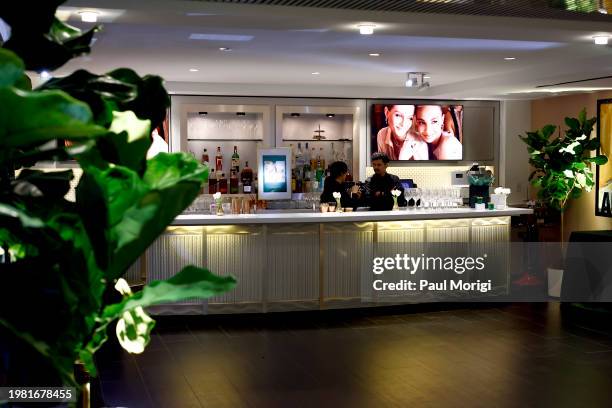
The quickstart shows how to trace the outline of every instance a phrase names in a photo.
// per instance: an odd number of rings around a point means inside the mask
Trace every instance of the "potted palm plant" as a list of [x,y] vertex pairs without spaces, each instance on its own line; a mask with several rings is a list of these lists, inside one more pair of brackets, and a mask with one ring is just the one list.
[[[88,52],[91,40],[98,27],[85,32],[60,22],[54,15],[60,0],[38,3],[20,2],[0,11],[0,24],[4,38],[0,54],[0,242],[4,258],[0,266],[0,386],[78,386],[80,375],[75,376],[75,365],[96,376],[94,355],[106,340],[111,324],[118,321],[115,331],[121,345],[130,352],[143,352],[155,322],[145,313],[146,306],[196,297],[206,298],[232,289],[236,283],[232,277],[220,277],[196,266],[187,266],[170,280],[152,282],[134,294],[121,277],[146,249],[197,196],[209,170],[189,155],[181,153],[162,153],[147,161],[151,130],[160,124],[169,105],[169,97],[159,76],[138,76],[133,70],[121,68],[100,76],[80,69],[67,77],[51,80],[34,90],[24,70],[54,70],[75,56]],[[75,175],[73,169],[51,172],[33,168],[38,161],[72,161],[82,172],[73,200],[66,199]]]

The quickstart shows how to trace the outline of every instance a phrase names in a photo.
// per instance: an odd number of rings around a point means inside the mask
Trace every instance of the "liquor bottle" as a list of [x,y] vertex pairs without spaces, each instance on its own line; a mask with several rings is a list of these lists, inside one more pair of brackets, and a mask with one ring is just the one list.
[[237,151],[237,146],[234,146],[234,150],[231,159],[231,169],[235,171],[237,175],[239,172],[239,165],[240,157]]
[[223,168],[223,157],[220,146],[218,146],[215,158],[215,171],[220,172],[222,172]]
[[209,156],[206,148],[203,149],[202,160],[202,164],[210,165],[209,164]]
[[218,184],[218,188],[217,191],[223,194],[227,194],[228,192],[228,181],[226,177],[225,178],[225,173],[221,173],[221,177],[217,179]]
[[298,177],[302,174],[304,165],[304,158],[301,146],[301,143],[298,143],[298,148],[295,159],[295,164]]
[[316,169],[316,163],[317,161],[315,148],[313,146],[310,156],[310,166],[313,171]]
[[292,170],[291,188],[292,193],[296,193],[297,184],[297,180],[295,172],[295,170]]
[[209,174],[208,183],[208,192],[209,194],[213,194],[217,192],[217,184],[218,186],[216,175],[214,170],[211,170]]
[[234,169],[233,171],[232,169],[230,177],[229,193],[232,194],[238,194],[239,192],[239,181],[237,173]]
[[248,166],[248,161],[245,162],[245,166],[243,169],[241,173],[241,181],[243,185],[243,191],[245,194],[249,194],[253,192],[252,186],[253,182],[253,173],[252,169]]
[[323,181],[324,175],[324,171],[320,161],[319,159],[317,163],[316,174],[316,178],[318,183],[319,189],[319,191],[322,191]]
[[321,147],[319,151],[319,155],[318,158],[321,162],[321,165],[324,169],[325,167],[325,158],[323,148]]
[[303,154],[305,163],[309,163],[311,158],[310,155],[309,145],[307,141],[305,144],[305,149]]

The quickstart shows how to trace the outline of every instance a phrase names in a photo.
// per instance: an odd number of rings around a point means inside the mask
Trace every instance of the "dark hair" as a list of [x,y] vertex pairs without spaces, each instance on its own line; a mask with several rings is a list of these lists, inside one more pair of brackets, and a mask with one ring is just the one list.
[[332,163],[329,167],[330,173],[330,177],[334,179],[342,175],[343,174],[348,172],[348,167],[346,163],[341,161],[337,161]]
[[371,157],[371,162],[375,161],[376,160],[381,160],[384,162],[382,163],[388,164],[389,162],[390,161],[388,156],[384,153],[379,152],[375,152]]

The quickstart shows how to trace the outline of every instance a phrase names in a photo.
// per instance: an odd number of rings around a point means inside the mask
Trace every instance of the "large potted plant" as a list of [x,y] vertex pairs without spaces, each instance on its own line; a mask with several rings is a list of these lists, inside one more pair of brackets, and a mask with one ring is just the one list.
[[[189,266],[167,281],[152,282],[134,294],[121,277],[146,249],[197,196],[208,170],[189,155],[181,153],[162,153],[146,161],[151,131],[160,124],[169,105],[169,97],[158,76],[141,77],[129,69],[118,69],[101,76],[80,70],[67,77],[52,79],[33,91],[24,70],[54,70],[75,56],[89,51],[89,44],[97,27],[85,32],[62,23],[54,17],[59,0],[39,3],[20,2],[0,11],[1,32],[11,32],[0,50],[0,243],[4,258],[0,270],[0,385],[25,386],[77,385],[74,370],[75,363],[82,364],[89,373],[96,375],[94,355],[106,340],[111,323],[118,321],[115,331],[121,345],[130,352],[143,352],[154,324],[143,308],[151,305],[196,297],[205,298],[230,290],[236,285],[233,277],[220,277],[196,266]],[[31,168],[38,161],[73,160],[82,171],[73,202],[65,198],[75,174],[72,169],[50,172]]]
[[[531,184],[537,188],[537,197],[552,210],[560,213],[560,242],[564,241],[564,212],[570,200],[578,198],[585,192],[591,192],[595,184],[592,164],[602,164],[607,163],[607,157],[603,155],[594,155],[590,154],[600,146],[597,138],[591,137],[596,118],[587,118],[586,109],[582,109],[577,118],[565,117],[565,123],[567,127],[562,136],[560,130],[556,137],[557,127],[553,125],[547,125],[535,132],[527,132],[525,136],[518,136],[526,143],[530,157],[529,162],[534,169],[529,177]],[[549,274],[562,274],[561,270],[557,268],[550,268]]]

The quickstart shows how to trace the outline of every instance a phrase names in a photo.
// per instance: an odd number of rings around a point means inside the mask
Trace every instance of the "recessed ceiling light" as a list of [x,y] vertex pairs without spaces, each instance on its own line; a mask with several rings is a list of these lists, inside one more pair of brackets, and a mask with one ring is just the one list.
[[359,27],[360,34],[365,35],[370,35],[374,33],[374,29],[377,27],[373,24],[361,24],[357,26]]
[[189,71],[192,72],[198,72],[199,70],[195,68],[190,68]]
[[205,111],[201,111],[197,113],[199,113],[200,114],[198,115],[205,116],[209,113]]
[[229,41],[240,42],[244,42],[251,41],[255,36],[249,35],[220,34],[195,33],[190,34],[189,39],[194,40],[220,41],[229,42]]
[[83,10],[78,13],[81,17],[81,21],[84,22],[92,23],[96,23],[99,14],[97,11],[87,10]]
[[44,70],[40,72],[40,75],[41,79],[46,80],[51,78],[51,75],[49,71]]
[[232,51],[232,49],[227,47],[220,47],[219,50],[222,51],[227,52]]
[[377,57],[381,55],[378,53],[369,53],[369,56],[373,57]]
[[236,112],[236,115],[241,116],[245,116],[246,114],[246,112]]
[[300,115],[300,113],[294,112],[295,113],[291,113],[290,116],[293,117],[299,117]]
[[505,57],[504,60],[508,61],[512,61],[517,59],[514,57]]
[[329,113],[325,115],[329,118],[334,118],[335,116],[335,114],[331,113]]
[[609,36],[605,35],[599,35],[593,37],[594,43],[597,45],[607,45],[609,41]]
[[320,75],[320,72],[313,72],[310,74],[315,75]]

